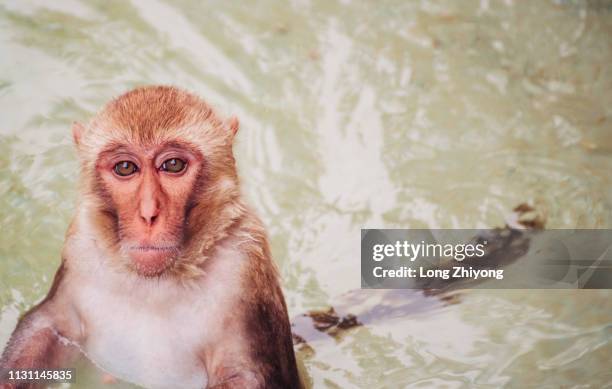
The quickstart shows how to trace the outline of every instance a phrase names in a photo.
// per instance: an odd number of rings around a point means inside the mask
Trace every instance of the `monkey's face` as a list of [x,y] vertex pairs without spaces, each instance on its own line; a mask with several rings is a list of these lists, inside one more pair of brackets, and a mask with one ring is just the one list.
[[187,143],[173,141],[155,145],[141,145],[114,143],[106,147],[100,154],[96,164],[99,196],[104,199],[115,221],[115,231],[120,254],[137,273],[144,276],[154,276],[160,274],[169,267],[181,251],[183,242],[185,222],[194,190],[201,175],[203,162],[201,154]]
[[196,96],[172,87],[154,86],[135,89],[109,102],[86,126],[74,122],[72,130],[81,165],[81,194],[97,233],[98,243],[108,247],[113,257],[126,264],[142,276],[156,276],[172,270],[174,274],[200,274],[196,269],[212,242],[224,234],[224,230],[236,220],[243,207],[234,204],[239,195],[237,175],[232,149],[233,140],[239,126],[237,119],[221,120],[207,103]]

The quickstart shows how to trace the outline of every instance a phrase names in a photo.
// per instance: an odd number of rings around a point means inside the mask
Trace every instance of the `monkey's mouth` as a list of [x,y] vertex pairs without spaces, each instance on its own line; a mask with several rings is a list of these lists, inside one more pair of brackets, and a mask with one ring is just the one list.
[[171,265],[178,252],[178,247],[174,246],[160,246],[142,245],[140,246],[133,246],[128,249],[128,254],[136,271],[143,276],[155,276],[160,274]]
[[133,246],[128,249],[131,251],[147,252],[148,251],[171,251],[173,252],[177,250],[177,246]]

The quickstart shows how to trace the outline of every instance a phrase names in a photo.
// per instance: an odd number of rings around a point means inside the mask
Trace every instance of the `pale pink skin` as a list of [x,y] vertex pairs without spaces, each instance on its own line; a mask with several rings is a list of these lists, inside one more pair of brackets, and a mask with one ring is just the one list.
[[[172,262],[176,254],[180,249],[184,211],[190,194],[195,186],[202,161],[201,155],[189,147],[172,142],[171,144],[162,144],[153,149],[130,146],[109,147],[102,152],[96,164],[96,168],[102,183],[101,191],[109,198],[117,212],[121,239],[121,250],[132,262],[133,268],[140,274],[146,276],[154,276],[163,272]],[[181,160],[184,167],[178,172],[163,170],[164,162],[170,160]],[[116,165],[127,161],[136,168],[131,174],[123,176],[116,172]]]

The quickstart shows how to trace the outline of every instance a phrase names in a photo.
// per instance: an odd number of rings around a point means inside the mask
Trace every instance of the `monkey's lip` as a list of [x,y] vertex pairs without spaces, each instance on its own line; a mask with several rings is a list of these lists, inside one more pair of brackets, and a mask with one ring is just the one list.
[[141,246],[133,246],[129,248],[130,251],[145,252],[150,251],[154,252],[167,251],[176,251],[178,247],[174,246],[157,246],[147,245],[143,245]]
[[172,263],[174,256],[178,249],[176,246],[149,246],[144,245],[140,246],[134,246],[129,248],[129,255],[137,272],[142,275],[147,276],[153,276],[161,273]]

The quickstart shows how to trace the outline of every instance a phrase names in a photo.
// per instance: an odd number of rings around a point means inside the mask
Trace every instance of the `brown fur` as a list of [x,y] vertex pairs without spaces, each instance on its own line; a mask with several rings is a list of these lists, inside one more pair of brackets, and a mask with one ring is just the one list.
[[283,318],[287,315],[287,310],[280,287],[276,281],[277,276],[276,271],[271,273],[270,269],[276,270],[272,262],[269,248],[265,233],[257,221],[248,221],[243,231],[256,243],[243,248],[251,257],[257,259],[250,262],[249,277],[244,278],[245,289],[254,292],[245,297],[243,302],[248,313],[248,332],[252,334],[251,345],[251,351],[254,359],[267,361],[266,367],[263,371],[265,382],[280,388],[289,383],[291,387],[299,387],[300,383],[297,379],[296,364],[294,355],[291,330]]

